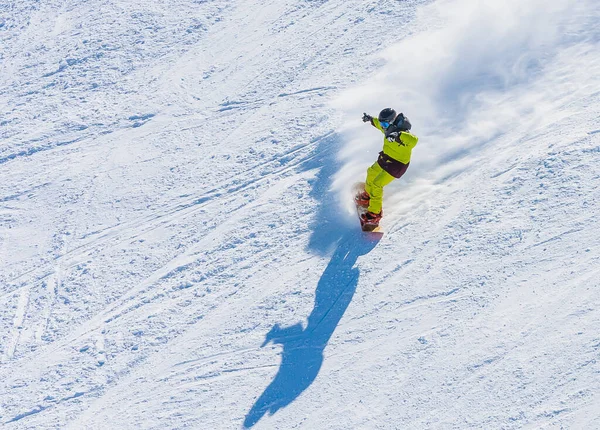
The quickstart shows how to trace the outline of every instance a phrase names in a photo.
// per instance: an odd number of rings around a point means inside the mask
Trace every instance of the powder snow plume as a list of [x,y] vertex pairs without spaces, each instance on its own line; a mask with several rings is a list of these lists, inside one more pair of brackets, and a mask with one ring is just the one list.
[[[365,170],[376,158],[382,143],[380,133],[360,121],[363,111],[375,116],[382,108],[392,107],[409,117],[420,142],[414,151],[411,167],[403,178],[389,186],[390,191],[401,188],[405,198],[413,193],[421,194],[433,184],[477,161],[477,148],[493,142],[495,138],[518,127],[529,129],[558,120],[552,113],[557,94],[570,94],[574,91],[573,82],[585,81],[593,75],[590,69],[597,66],[594,49],[600,34],[593,22],[598,22],[598,6],[593,2],[576,2],[565,0],[549,3],[540,1],[474,2],[463,0],[446,0],[422,7],[412,27],[432,29],[395,42],[391,35],[389,47],[386,43],[374,47],[385,63],[365,84],[346,90],[333,104],[343,112],[346,120],[343,130],[344,142],[339,157],[343,166],[334,180],[333,187],[342,201],[349,201],[347,184],[364,179]],[[573,67],[573,63],[587,64],[584,70]],[[388,192],[388,204],[396,198]],[[574,77],[565,80],[565,70]]]

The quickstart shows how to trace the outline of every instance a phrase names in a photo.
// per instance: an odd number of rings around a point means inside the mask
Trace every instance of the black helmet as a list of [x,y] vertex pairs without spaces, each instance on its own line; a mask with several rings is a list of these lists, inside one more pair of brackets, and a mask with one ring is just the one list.
[[379,113],[378,120],[381,122],[385,122],[392,123],[396,117],[396,112],[394,109],[390,108],[385,108]]

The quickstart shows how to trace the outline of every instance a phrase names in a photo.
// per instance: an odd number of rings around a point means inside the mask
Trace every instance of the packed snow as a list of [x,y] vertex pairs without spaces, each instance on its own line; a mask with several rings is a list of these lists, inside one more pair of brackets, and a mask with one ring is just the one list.
[[[600,429],[600,188],[600,5],[598,1],[356,0],[235,1],[9,0],[0,5],[0,423],[6,429],[293,429]],[[364,111],[374,115],[390,106],[408,116],[419,139],[407,175],[385,188],[383,234],[361,233],[349,190],[381,151],[382,134],[360,120]]]

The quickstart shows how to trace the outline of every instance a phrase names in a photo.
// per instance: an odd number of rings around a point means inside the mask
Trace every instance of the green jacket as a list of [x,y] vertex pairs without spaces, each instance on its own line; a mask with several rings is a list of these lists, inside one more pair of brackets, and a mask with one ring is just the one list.
[[[383,153],[390,158],[404,164],[409,164],[411,157],[412,150],[416,145],[418,141],[418,137],[408,132],[401,132],[395,141],[390,141],[385,137],[384,138]],[[372,125],[381,131],[385,135],[386,129],[382,128],[378,119],[373,117],[372,121]]]

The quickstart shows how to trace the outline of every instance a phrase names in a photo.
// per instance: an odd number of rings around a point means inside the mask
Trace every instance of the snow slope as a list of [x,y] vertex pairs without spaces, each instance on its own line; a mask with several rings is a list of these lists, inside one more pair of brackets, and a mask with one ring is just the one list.
[[[479,2],[471,0],[405,1],[237,1],[231,0],[146,2],[114,0],[87,2],[49,0],[0,4],[0,269],[0,422],[7,429],[69,428],[74,429],[184,428],[433,429],[600,428],[600,322],[598,230],[600,161],[600,11],[596,1]],[[419,139],[407,176],[386,188],[384,236],[363,236],[349,205],[348,188],[374,160],[382,142],[378,132],[359,121],[363,110],[374,114],[389,104],[409,115]]]

